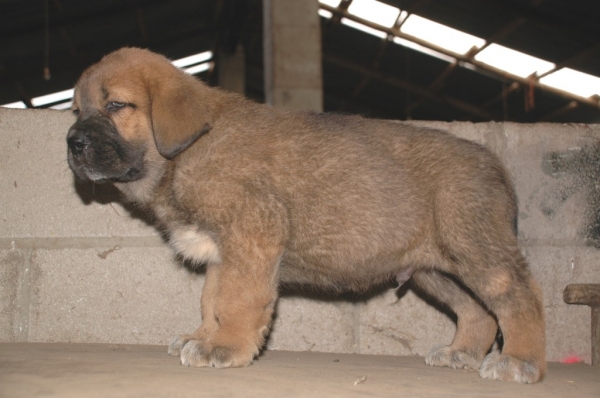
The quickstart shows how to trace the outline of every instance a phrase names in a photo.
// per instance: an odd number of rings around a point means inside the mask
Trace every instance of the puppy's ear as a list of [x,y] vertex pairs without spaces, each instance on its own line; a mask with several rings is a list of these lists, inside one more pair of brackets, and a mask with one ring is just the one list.
[[152,89],[151,119],[155,143],[160,154],[168,159],[173,158],[191,145],[201,136],[207,133],[212,128],[212,116],[207,102],[211,100],[210,95],[206,87],[192,76],[188,75],[181,71],[177,70],[173,66],[173,70],[161,77],[159,81],[152,82],[156,85]]

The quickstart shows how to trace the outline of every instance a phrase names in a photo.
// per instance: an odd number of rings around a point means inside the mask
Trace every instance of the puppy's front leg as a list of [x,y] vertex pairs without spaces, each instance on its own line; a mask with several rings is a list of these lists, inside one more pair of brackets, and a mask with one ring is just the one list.
[[248,240],[240,247],[225,251],[222,264],[210,266],[202,296],[203,324],[193,335],[178,339],[184,344],[180,352],[181,363],[187,366],[238,367],[250,365],[262,346],[271,322],[274,307],[277,297],[277,272],[282,251],[280,247],[269,246],[255,240]]
[[178,336],[172,339],[168,349],[168,354],[172,356],[180,356],[182,348],[191,340],[207,341],[209,337],[218,329],[214,314],[214,306],[218,282],[218,277],[220,269],[220,265],[208,265],[206,271],[205,280],[202,292],[201,303],[202,325],[196,331],[191,334],[186,334]]

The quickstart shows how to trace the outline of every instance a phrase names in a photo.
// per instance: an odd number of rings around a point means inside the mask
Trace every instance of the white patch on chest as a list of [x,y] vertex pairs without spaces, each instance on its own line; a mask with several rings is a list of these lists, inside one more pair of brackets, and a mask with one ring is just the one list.
[[169,242],[175,250],[185,258],[198,263],[220,263],[221,260],[218,246],[212,237],[208,234],[199,230],[193,226],[182,227],[174,228],[170,233],[170,237]]

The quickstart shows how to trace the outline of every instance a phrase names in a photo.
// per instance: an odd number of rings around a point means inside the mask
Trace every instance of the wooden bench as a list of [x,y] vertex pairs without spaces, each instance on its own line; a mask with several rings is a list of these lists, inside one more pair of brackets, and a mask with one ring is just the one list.
[[564,301],[569,304],[576,304],[587,305],[591,307],[591,338],[592,360],[592,365],[600,366],[600,284],[568,284],[564,290],[563,297]]

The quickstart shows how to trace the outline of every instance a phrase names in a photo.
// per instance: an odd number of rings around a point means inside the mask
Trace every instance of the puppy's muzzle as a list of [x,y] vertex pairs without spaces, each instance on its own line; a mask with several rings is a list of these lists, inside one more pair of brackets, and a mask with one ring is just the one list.
[[67,135],[68,155],[68,164],[80,180],[91,180],[97,182],[109,181],[116,182],[128,182],[140,179],[144,174],[144,159],[145,146],[138,143],[127,142],[120,135],[116,128],[107,117],[93,116],[88,118],[79,120],[70,128]]
[[111,123],[105,118],[97,116],[93,116],[85,119],[79,120],[70,128],[67,137],[68,148],[73,156],[79,156],[88,150],[92,150],[92,144],[96,145],[106,139],[115,139],[118,135]]
[[84,132],[80,130],[72,128],[69,132],[67,139],[68,147],[73,156],[77,156],[81,155],[86,148],[90,145],[90,139],[86,136]]

